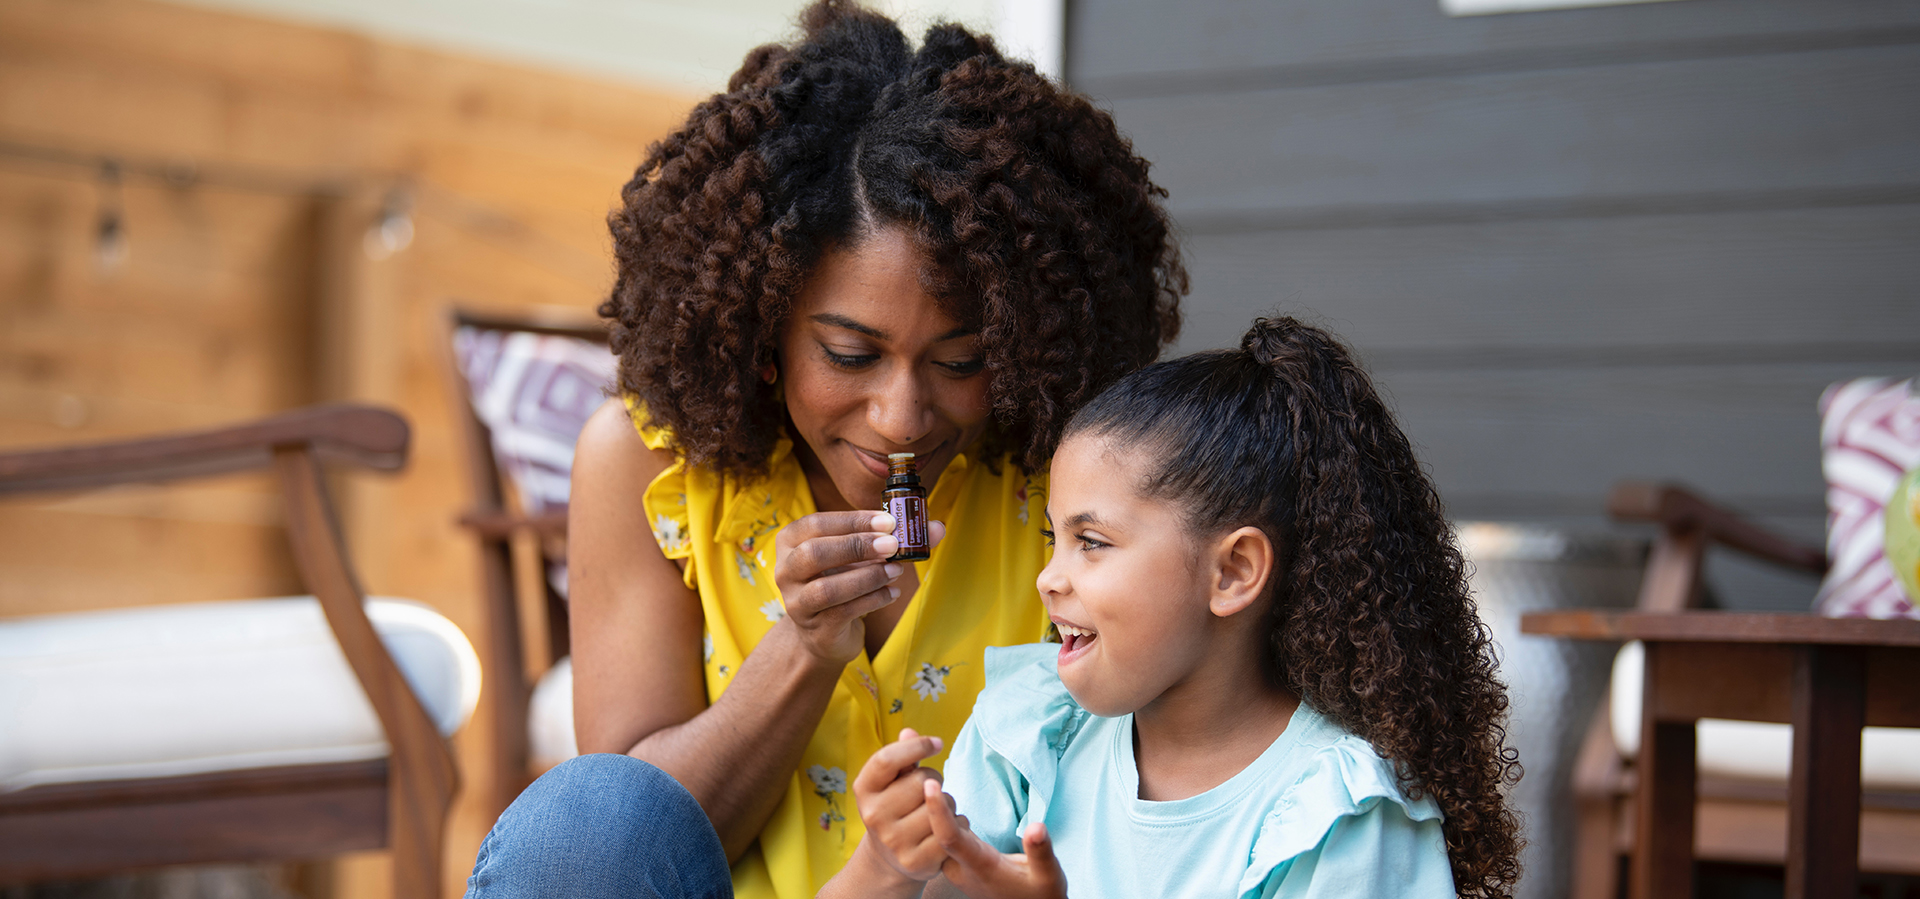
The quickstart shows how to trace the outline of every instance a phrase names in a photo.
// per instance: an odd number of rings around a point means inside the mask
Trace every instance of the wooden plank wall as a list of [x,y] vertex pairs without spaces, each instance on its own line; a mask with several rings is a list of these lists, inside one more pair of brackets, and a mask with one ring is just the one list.
[[[141,0],[8,0],[0,5],[0,142],[202,167],[209,176],[241,165],[274,183],[263,191],[196,181],[128,177],[120,191],[131,252],[119,270],[103,274],[93,261],[102,188],[88,169],[0,158],[0,445],[12,447],[109,438],[231,422],[319,400],[365,400],[399,407],[416,427],[411,466],[398,477],[354,477],[344,487],[349,536],[368,590],[432,603],[478,641],[484,636],[475,551],[453,521],[467,499],[437,344],[440,312],[451,299],[506,309],[540,305],[591,308],[612,281],[604,217],[645,147],[683,119],[691,98],[395,45],[365,37]],[[128,490],[0,503],[0,616],[285,593],[298,588],[278,528],[280,510],[263,480],[236,479],[161,490]],[[404,178],[414,186],[413,245],[379,263],[360,251],[360,239],[389,188]],[[464,799],[456,808],[448,848],[447,895],[458,896],[487,822]],[[335,896],[384,896],[384,862],[375,855],[338,866],[331,879]],[[492,777],[472,738],[456,739],[470,797]],[[300,186],[325,182],[341,189],[325,196]]]
[[[1403,417],[1457,519],[1529,520],[1597,530],[1606,487],[1620,477],[1678,479],[1811,541],[1821,540],[1824,513],[1814,404],[1828,382],[1861,375],[1920,375],[1920,2],[1709,0],[1449,19],[1434,0],[1194,0],[1074,0],[1067,29],[1069,81],[1110,108],[1169,191],[1192,267],[1194,288],[1182,351],[1231,343],[1264,310],[1297,313],[1336,329],[1360,348]],[[1717,557],[1709,574],[1729,606],[1804,610],[1815,583]]]

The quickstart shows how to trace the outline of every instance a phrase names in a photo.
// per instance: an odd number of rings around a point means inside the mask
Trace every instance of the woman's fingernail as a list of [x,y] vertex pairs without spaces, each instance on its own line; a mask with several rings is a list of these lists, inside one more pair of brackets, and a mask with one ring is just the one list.
[[890,532],[895,528],[896,524],[890,514],[882,513],[873,518],[870,526],[872,530],[879,531]]
[[899,577],[903,570],[901,565],[893,563],[887,563],[882,567],[888,578],[891,579]]
[[889,533],[875,538],[873,546],[877,553],[883,557],[891,556],[899,549],[898,539]]
[[890,586],[888,588],[890,595],[893,599],[898,599],[900,595],[900,590],[898,587]]

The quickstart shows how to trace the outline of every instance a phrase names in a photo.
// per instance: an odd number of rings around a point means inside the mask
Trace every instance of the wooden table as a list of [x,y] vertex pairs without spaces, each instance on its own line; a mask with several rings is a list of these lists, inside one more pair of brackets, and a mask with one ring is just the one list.
[[1644,641],[1646,663],[1636,798],[1635,844],[1630,882],[1635,899],[1690,899],[1692,892],[1696,766],[1695,721],[1707,717],[1793,724],[1786,875],[1788,899],[1854,896],[1857,890],[1860,801],[1860,740],[1863,726],[1920,727],[1920,621],[1829,619],[1807,615],[1712,612],[1657,613],[1571,610],[1523,615],[1521,632],[1575,639]]

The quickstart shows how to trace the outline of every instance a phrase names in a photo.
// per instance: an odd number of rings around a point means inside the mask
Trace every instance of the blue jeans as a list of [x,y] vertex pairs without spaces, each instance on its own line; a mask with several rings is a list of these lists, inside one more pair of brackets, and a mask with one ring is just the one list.
[[713,826],[693,797],[673,778],[648,763],[624,755],[598,754],[575,757],[547,772],[524,791],[501,816],[481,846],[466,894],[467,899],[594,899],[624,897],[671,899],[730,899],[732,893],[728,862]]

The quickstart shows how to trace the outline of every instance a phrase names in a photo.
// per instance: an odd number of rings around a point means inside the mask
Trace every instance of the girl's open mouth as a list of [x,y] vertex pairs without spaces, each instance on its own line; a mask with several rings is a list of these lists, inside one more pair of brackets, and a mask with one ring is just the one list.
[[1059,657],[1060,662],[1065,663],[1083,654],[1097,638],[1097,633],[1091,630],[1061,623],[1055,623],[1062,641],[1062,647]]

